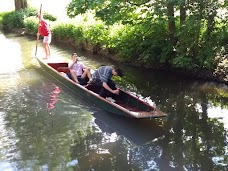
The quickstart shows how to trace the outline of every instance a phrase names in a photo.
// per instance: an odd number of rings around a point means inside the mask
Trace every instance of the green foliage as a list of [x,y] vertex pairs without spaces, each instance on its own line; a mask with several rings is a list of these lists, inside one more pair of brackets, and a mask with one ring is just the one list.
[[189,6],[186,6],[187,9],[191,10],[190,14],[186,16],[184,23],[176,28],[180,28],[176,32],[177,38],[178,40],[175,49],[176,55],[172,58],[172,62],[175,67],[186,68],[192,70],[198,70],[205,69],[212,70],[217,66],[215,59],[216,55],[221,52],[222,48],[225,44],[220,41],[223,36],[222,32],[222,28],[218,22],[225,21],[218,15],[216,18],[217,11],[220,5],[217,1],[212,1],[205,3],[201,3],[200,1],[196,3],[190,1]]
[[57,17],[47,13],[44,13],[43,18],[51,21],[56,21],[57,19]]
[[65,23],[60,23],[53,28],[52,31],[55,38],[60,39],[65,39],[67,38],[73,40],[78,43],[82,43],[85,42],[89,43],[93,45],[105,46],[107,42],[108,28],[103,22],[94,18],[92,13],[87,13],[82,16],[78,16],[76,19],[72,19],[71,22]]
[[108,30],[107,31],[107,26],[101,21],[97,21],[93,23],[93,22],[88,21],[83,24],[83,35],[86,40],[92,44],[97,45],[97,44],[104,45],[106,42]]
[[[33,25],[35,21],[28,20],[26,19],[33,16],[34,17],[35,17],[37,13],[36,9],[32,8],[25,8],[27,9],[23,9],[16,11],[9,12],[2,14],[2,20],[1,22],[3,26],[3,28],[9,30],[17,28],[24,28],[25,26],[28,27],[28,30],[33,30],[33,28],[32,23]],[[57,20],[55,19],[57,18],[49,14],[46,14],[45,13],[44,18],[49,19],[53,21]],[[37,23],[35,27],[37,27]],[[26,24],[24,23],[27,22]]]
[[5,13],[4,17],[3,15],[2,23],[4,28],[10,30],[16,28],[23,28],[24,26],[23,19],[24,21],[25,16],[23,11],[22,10],[18,10],[20,11]]
[[[86,13],[87,11],[94,10],[95,12],[95,16],[99,18],[105,22],[106,24],[111,25],[115,24],[115,22],[121,22],[131,24],[129,23],[134,23],[135,19],[138,19],[138,17],[141,14],[145,15],[149,12],[143,9],[148,8],[148,4],[146,0],[144,0],[138,1],[138,0],[130,2],[126,1],[118,0],[110,0],[112,1],[102,0],[89,1],[83,0],[72,0],[70,4],[67,7],[67,15],[72,18],[80,14]],[[139,8],[137,7],[142,6],[142,11],[141,9],[139,13]]]
[[[224,79],[224,80],[228,82],[228,56],[226,55],[224,55],[221,59],[221,56],[218,60],[218,64],[215,70],[215,74],[220,77]],[[228,93],[226,93],[226,96],[228,96]]]
[[[127,60],[139,60],[143,63],[152,64],[156,62],[170,64],[174,67],[181,68],[186,68],[192,70],[208,69],[213,70],[216,66],[215,56],[222,51],[227,48],[227,38],[226,33],[220,23],[223,22],[224,27],[227,23],[227,14],[220,18],[218,11],[226,7],[225,3],[216,0],[208,1],[197,0],[197,1],[190,0],[186,5],[184,1],[177,0],[173,1],[166,1],[160,0],[156,1],[138,0],[127,1],[117,0],[112,0],[108,1],[104,0],[89,1],[83,0],[73,0],[67,7],[67,12],[70,17],[85,13],[92,10],[95,15],[93,16],[100,18],[104,23],[108,25],[108,37],[106,47],[113,49]],[[104,27],[97,26],[99,27],[94,26],[94,28],[90,28],[89,34],[85,32],[86,38],[95,44],[105,39],[103,38],[95,41],[93,35],[93,31],[97,33],[106,35],[107,33],[103,33],[95,29]],[[173,34],[169,29],[170,24],[168,19],[173,16],[167,16],[168,12],[167,9],[173,6],[174,24]],[[186,12],[180,12],[181,7],[185,7]],[[174,38],[170,36],[174,34]],[[91,41],[89,37],[92,37]]]
[[27,17],[34,15],[35,11],[35,9],[31,8],[27,8],[25,9],[23,11],[23,9],[16,11],[9,12],[5,13],[4,14],[2,18],[2,24],[4,29],[6,29],[10,30],[16,28],[23,28],[24,26],[24,19]]
[[24,26],[27,32],[28,32],[34,35],[37,33],[38,29],[38,21],[36,17],[29,17],[25,19],[24,22]]
[[36,9],[34,8],[25,8],[27,9],[23,9],[22,11],[25,15],[25,17],[35,16],[36,14]]
[[140,60],[141,58],[144,62],[145,63],[149,64],[150,63],[166,63],[168,62],[170,57],[168,55],[172,49],[172,46],[170,42],[167,38],[167,32],[166,27],[164,24],[164,23],[155,22],[151,27],[149,27],[146,25],[141,26],[138,30],[142,30],[143,39],[142,39],[140,44],[139,45],[141,53],[140,56]]
[[119,23],[114,25],[109,29],[110,33],[108,45],[109,48],[113,48],[117,50],[121,55],[124,59],[129,61],[133,59],[134,60],[140,60],[141,63],[159,63],[157,62],[165,63],[170,58],[166,57],[170,47],[170,43],[165,39],[167,33],[166,30],[165,25],[161,23],[160,24],[156,23],[152,26],[151,27],[147,25],[143,24],[134,25],[134,26],[127,24],[124,25]]
[[[0,19],[1,19],[0,21],[4,29],[9,30],[16,29],[25,28],[27,32],[28,32],[31,34],[35,34],[37,33],[38,25],[38,20],[36,16],[37,14],[37,10],[33,8],[25,8],[27,9],[22,9],[18,11],[6,12],[1,14]],[[56,19],[57,18],[49,14],[44,14],[44,18],[47,19],[53,20],[55,21]]]
[[105,2],[105,0],[96,0],[92,1],[82,0],[72,0],[72,2],[70,2],[70,4],[66,7],[67,11],[67,15],[72,18],[80,14],[83,14],[87,12],[88,10],[93,9],[99,9]]
[[[149,65],[154,65],[159,63],[171,66],[175,68],[182,68],[190,70],[213,70],[218,67],[218,60],[215,60],[219,53],[222,57],[228,50],[228,33],[227,26],[228,16],[225,12],[223,16],[217,11],[226,9],[226,4],[216,0],[209,1],[191,0],[186,3],[181,0],[167,1],[159,0],[155,1],[139,0],[126,1],[118,0],[96,0],[92,1],[82,0],[73,0],[67,7],[67,15],[72,18],[71,22],[65,23],[61,23],[55,22],[55,26],[52,28],[53,36],[58,39],[68,39],[72,42],[82,43],[84,42],[95,46],[99,46],[103,48],[107,48],[113,52],[117,53],[126,61],[130,62],[134,61]],[[11,12],[3,15],[2,22],[5,28],[12,29],[10,28],[24,27],[31,32],[35,34],[37,27],[36,20],[30,16],[34,16],[34,10],[30,9],[26,11]],[[44,18],[52,21],[56,21],[56,17],[44,13]]]
[[125,58],[125,60],[129,60],[132,59],[132,54],[137,51],[136,50],[135,44],[136,42],[135,40],[137,36],[134,32],[135,28],[128,25],[122,25],[120,24],[115,26],[116,30],[111,30],[112,33],[109,40],[109,44],[108,46],[109,48],[113,48],[117,50],[119,54]]
[[76,41],[80,43],[81,42],[85,41],[85,38],[83,36],[82,27],[79,25],[75,25],[71,23],[67,24],[60,24],[56,26],[52,29],[53,35],[55,38],[60,40],[63,39],[71,39]]
[[2,25],[3,20],[4,16],[8,13],[7,12],[4,12],[0,13],[0,25]]

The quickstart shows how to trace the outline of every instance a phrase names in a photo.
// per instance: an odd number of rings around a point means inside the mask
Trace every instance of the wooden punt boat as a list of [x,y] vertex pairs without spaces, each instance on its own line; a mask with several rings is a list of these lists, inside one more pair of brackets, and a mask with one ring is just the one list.
[[63,73],[69,73],[68,64],[69,63],[63,62],[45,62],[44,60],[37,58],[38,61],[40,65],[47,73],[51,75],[76,93],[76,94],[81,96],[86,99],[108,112],[127,117],[134,118],[155,118],[164,117],[168,115],[166,114],[159,109],[152,106],[138,98],[125,91],[120,89],[120,93],[118,97],[114,99],[116,101],[114,102],[100,96],[95,92],[94,93],[94,88],[92,84],[88,84],[84,86],[77,84],[73,81],[65,76]]

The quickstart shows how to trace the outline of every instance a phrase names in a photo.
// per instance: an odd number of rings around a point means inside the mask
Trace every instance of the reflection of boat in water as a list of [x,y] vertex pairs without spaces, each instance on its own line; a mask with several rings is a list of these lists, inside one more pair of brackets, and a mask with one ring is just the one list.
[[37,59],[38,61],[41,66],[50,74],[60,81],[60,82],[68,87],[76,93],[105,110],[111,113],[131,118],[137,118],[141,119],[146,118],[153,118],[166,117],[167,115],[159,109],[134,96],[127,92],[121,89],[120,90],[120,95],[113,97],[115,101],[111,101],[98,95],[97,90],[92,84],[88,84],[84,86],[77,84],[65,76],[69,72],[68,63],[64,62],[63,63],[59,62],[55,63],[48,63],[38,58]]
[[95,116],[95,121],[94,121],[102,131],[103,132],[112,133],[116,132],[118,135],[122,135],[132,142],[136,145],[141,145],[151,141],[163,135],[163,131],[162,127],[158,124],[156,120],[152,119],[139,120],[135,119],[131,119],[123,117],[116,115],[112,115],[104,111],[97,111],[93,113],[94,118]]
[[47,109],[49,110],[54,108],[55,107],[55,103],[58,102],[58,96],[61,91],[59,87],[57,86],[56,85],[54,89],[50,94],[50,99],[48,103],[47,104]]

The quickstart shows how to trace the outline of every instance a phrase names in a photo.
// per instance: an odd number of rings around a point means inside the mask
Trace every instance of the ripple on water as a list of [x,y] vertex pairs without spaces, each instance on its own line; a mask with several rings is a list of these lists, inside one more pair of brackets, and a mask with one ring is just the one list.
[[[15,132],[12,129],[8,128],[7,123],[9,123],[5,121],[5,117],[6,117],[4,112],[0,112],[0,146],[1,160],[9,160],[15,158],[15,157],[17,154],[17,148],[16,144],[18,141],[15,136]],[[0,171],[2,165],[0,163]]]

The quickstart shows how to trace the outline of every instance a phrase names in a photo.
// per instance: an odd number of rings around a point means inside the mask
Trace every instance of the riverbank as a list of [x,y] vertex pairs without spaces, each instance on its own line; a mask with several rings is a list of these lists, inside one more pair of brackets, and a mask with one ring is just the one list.
[[[228,85],[228,76],[227,74],[228,70],[225,68],[228,68],[228,56],[225,56],[221,65],[217,70],[213,71],[204,70],[198,71],[192,72],[194,71],[189,71],[182,69],[174,68],[170,66],[160,65],[153,65],[155,66],[150,65],[146,65],[137,60],[135,61],[127,62],[120,59],[122,58],[117,55],[118,54],[114,54],[108,49],[103,49],[99,47],[85,42],[83,43],[79,43],[72,39],[58,39],[54,37],[53,36],[52,42],[55,43],[61,43],[71,47],[87,51],[92,54],[96,54],[108,57],[118,62],[123,63],[126,65],[130,65],[138,67],[143,67],[152,70],[162,70],[179,76],[188,78],[189,79],[200,80],[210,82],[216,82],[216,83]],[[35,35],[30,32],[26,31],[26,29],[14,29],[10,31],[19,35],[30,36],[28,37],[34,36],[34,41],[36,37]],[[223,62],[227,60],[227,63]]]
[[58,43],[63,43],[69,46],[82,49],[88,51],[92,54],[99,54],[107,57],[119,62],[123,63],[127,65],[130,65],[138,67],[143,67],[148,69],[157,70],[164,70],[162,71],[170,72],[174,74],[182,76],[187,77],[190,79],[204,80],[205,81],[214,82],[223,84],[228,85],[228,56],[225,56],[218,68],[214,71],[204,70],[203,69],[199,71],[188,71],[185,69],[180,69],[171,67],[173,66],[161,65],[163,64],[157,65],[159,64],[153,65],[147,65],[138,60],[132,60],[127,62],[123,60],[122,59],[118,54],[114,53],[108,49],[104,49],[98,46],[87,43],[86,42],[82,43],[75,42],[75,40],[73,39],[59,39],[53,38],[53,42],[54,41]]
[[[194,79],[217,82],[224,84],[228,84],[228,58],[226,53],[227,49],[227,38],[226,29],[224,30],[222,25],[216,25],[220,28],[221,32],[218,31],[214,34],[213,39],[209,37],[203,37],[199,40],[187,39],[187,37],[177,37],[178,43],[174,46],[169,40],[169,36],[165,22],[161,25],[153,25],[150,30],[150,32],[144,32],[150,24],[136,25],[117,23],[110,25],[107,24],[102,20],[98,18],[92,13],[86,13],[69,18],[66,14],[66,8],[62,8],[70,2],[63,1],[64,5],[60,5],[58,12],[54,11],[53,10],[50,2],[43,4],[44,18],[47,20],[51,27],[53,38],[53,42],[60,42],[72,47],[76,47],[83,50],[86,50],[93,54],[103,55],[107,57],[125,64],[157,70],[164,70],[167,72],[171,72],[176,75],[182,75],[190,79]],[[12,30],[19,29],[22,33],[36,36],[38,22],[36,17],[37,9],[31,8],[26,8],[25,10],[19,11],[6,12],[0,14],[0,22],[6,30]],[[38,2],[36,3],[31,3],[31,6],[40,7]],[[202,36],[208,35],[202,32]],[[185,40],[183,45],[182,39],[184,38]],[[47,9],[47,7],[51,7],[51,9]],[[20,29],[24,27],[24,31]],[[205,29],[201,28],[203,32]]]
[[[147,68],[151,70],[161,70],[172,73],[175,75],[181,75],[190,79],[194,79],[215,82],[228,85],[228,62],[227,55],[224,55],[224,52],[220,52],[221,54],[216,57],[212,55],[206,58],[205,57],[201,58],[200,56],[195,57],[179,56],[176,54],[171,55],[164,49],[167,49],[166,45],[167,41],[163,42],[164,44],[151,48],[148,45],[142,49],[135,45],[140,43],[140,39],[134,44],[131,39],[131,38],[135,39],[134,32],[133,30],[133,35],[128,35],[129,26],[118,25],[116,28],[112,27],[108,27],[101,21],[97,20],[93,17],[89,19],[90,15],[86,16],[80,16],[71,20],[63,21],[58,20],[57,18],[49,14],[45,14],[44,18],[47,19],[51,27],[53,37],[52,41],[58,43],[59,42],[78,49],[89,51],[90,53],[105,56],[126,65],[130,65]],[[36,10],[28,8],[24,11],[19,11],[6,13],[2,13],[0,17],[0,22],[5,30],[11,31],[15,33],[36,37],[38,22],[36,16]],[[158,38],[162,41],[165,40],[161,37]],[[146,40],[148,41],[152,38]]]

